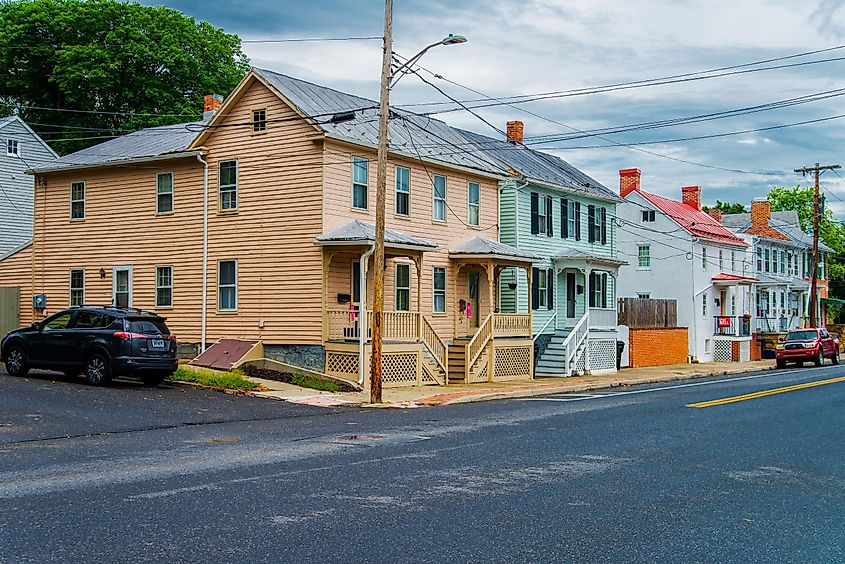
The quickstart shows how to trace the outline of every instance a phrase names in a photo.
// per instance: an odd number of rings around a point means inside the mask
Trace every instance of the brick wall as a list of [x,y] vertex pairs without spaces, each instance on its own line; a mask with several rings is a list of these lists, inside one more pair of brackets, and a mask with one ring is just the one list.
[[680,364],[686,363],[688,355],[688,328],[651,328],[649,329],[631,329],[629,335],[629,360],[631,368]]

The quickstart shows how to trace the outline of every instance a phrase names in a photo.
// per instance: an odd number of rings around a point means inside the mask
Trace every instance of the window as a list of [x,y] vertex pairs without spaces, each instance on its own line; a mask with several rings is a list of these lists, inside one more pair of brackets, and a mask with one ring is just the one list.
[[73,327],[75,329],[96,329],[109,327],[114,322],[116,318],[101,312],[89,311],[83,310],[78,312]]
[[723,250],[719,248],[718,255],[718,263],[720,271],[723,270],[724,259],[723,258]]
[[608,277],[607,273],[592,272],[589,277],[589,307],[602,308],[608,308],[608,292],[607,283]]
[[78,269],[70,270],[70,306],[82,306],[84,303],[84,270]]
[[638,262],[639,268],[650,268],[651,264],[650,249],[650,245],[638,245]]
[[640,213],[642,213],[642,222],[646,223],[647,222],[655,222],[655,211],[653,210],[644,210]]
[[731,272],[736,272],[736,262],[735,251],[731,251]]
[[778,273],[778,252],[775,248],[772,251],[772,272],[776,274]]
[[546,196],[533,192],[530,194],[531,208],[531,234],[545,234],[548,236],[553,236],[553,219],[552,200],[551,196]]
[[701,265],[703,269],[706,269],[708,260],[707,257],[707,248],[704,246],[702,246],[702,261]]
[[85,195],[86,187],[85,182],[73,182],[71,185],[71,219],[85,219]]
[[157,213],[161,214],[165,213],[169,213],[173,211],[173,174],[168,172],[169,173],[159,173],[157,176]]
[[606,244],[606,208],[592,205],[588,205],[588,241],[592,243],[595,242],[599,242],[602,244]]
[[220,206],[220,210],[236,210],[238,206],[238,163],[234,160],[222,161],[219,164],[219,184]]
[[736,297],[735,295],[731,295],[731,315],[736,315]]
[[793,256],[794,264],[794,275],[796,276],[800,276],[799,257],[799,253],[797,253]]
[[410,171],[407,167],[396,166],[396,203],[395,214],[403,216],[409,216],[410,196]]
[[161,266],[156,268],[156,307],[172,307],[172,266]]
[[638,293],[637,296],[640,299],[650,299],[650,293]]
[[787,271],[787,275],[792,276],[793,274],[793,256],[791,252],[787,252],[786,255]]
[[446,269],[443,267],[433,267],[433,313],[446,313]]
[[446,177],[441,175],[433,175],[433,208],[432,219],[435,221],[446,222]]
[[67,328],[70,322],[72,315],[71,311],[70,312],[62,313],[55,316],[46,321],[43,325],[43,329],[46,331],[62,330]]
[[235,311],[237,308],[237,262],[234,260],[225,260],[218,263],[218,309],[221,311]]
[[480,187],[478,183],[474,182],[468,182],[468,221],[469,225],[476,226],[480,225]]
[[360,303],[361,278],[361,274],[360,263],[358,260],[353,260],[352,265],[352,275],[351,273],[352,281],[351,285],[352,287],[352,303]]
[[395,275],[395,307],[396,311],[410,311],[410,265],[406,263],[397,263]]
[[568,238],[575,237],[578,230],[577,227],[577,217],[580,207],[580,203],[566,199],[561,199],[561,238]]
[[780,274],[785,274],[785,252],[781,250],[780,253]]
[[20,146],[19,141],[11,139],[7,139],[7,156],[11,156],[20,157]]
[[266,109],[252,110],[252,122],[253,132],[265,132],[267,128]]
[[770,250],[771,249],[768,248],[764,249],[764,269],[766,273],[770,272]]
[[757,260],[757,265],[756,269],[758,273],[763,271],[762,260],[762,248],[758,247],[756,250]]
[[131,279],[131,267],[126,266],[124,267],[113,267],[113,303],[115,307],[123,307],[121,308],[131,307],[132,300]]
[[544,269],[537,269],[536,273],[536,283],[535,281],[536,289],[536,301],[534,309],[537,309],[543,307],[547,307],[548,288],[547,271]]
[[707,315],[707,295],[706,293],[702,295],[702,314],[705,318]]

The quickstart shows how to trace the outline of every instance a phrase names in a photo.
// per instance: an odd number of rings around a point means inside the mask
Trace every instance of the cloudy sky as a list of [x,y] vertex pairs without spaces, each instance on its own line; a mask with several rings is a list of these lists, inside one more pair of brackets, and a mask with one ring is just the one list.
[[[433,49],[421,62],[424,67],[454,82],[493,97],[565,91],[702,71],[845,45],[845,0],[796,1],[792,0],[697,1],[621,0],[394,0],[395,52],[408,56],[451,32],[469,37],[467,44]],[[736,135],[671,143],[667,140],[771,127],[845,114],[845,90],[822,100],[718,120],[546,143],[549,150],[616,190],[619,168],[640,167],[645,190],[678,198],[682,185],[702,185],[704,202],[749,200],[767,193],[770,187],[810,182],[791,170],[804,165],[845,163],[845,119]],[[542,100],[511,106],[503,105],[477,110],[488,121],[502,130],[509,119],[524,120],[526,141],[536,137],[709,114],[845,89],[845,60],[700,80]],[[146,3],[164,4],[237,34],[244,40],[382,35],[383,3],[378,0],[243,0],[236,3],[193,0],[160,0]],[[253,64],[377,100],[381,41],[344,41],[340,42],[244,43],[244,49]],[[449,100],[414,76],[407,76],[393,89],[391,101],[396,106]],[[829,172],[822,177],[830,206],[845,218],[845,181]],[[436,115],[451,124],[494,136],[499,134],[467,111]],[[485,97],[431,76],[427,77],[454,98],[465,100]],[[844,48],[760,66],[780,65],[833,58],[845,58]],[[447,105],[411,106],[418,111],[445,109]],[[659,141],[634,148],[615,145]]]

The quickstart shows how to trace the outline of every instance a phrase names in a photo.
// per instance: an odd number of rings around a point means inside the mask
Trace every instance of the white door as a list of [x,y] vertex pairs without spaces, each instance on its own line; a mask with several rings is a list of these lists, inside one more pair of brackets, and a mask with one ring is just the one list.
[[132,270],[131,266],[122,266],[113,268],[113,298],[112,302],[115,307],[119,307],[126,308],[131,307],[132,301]]

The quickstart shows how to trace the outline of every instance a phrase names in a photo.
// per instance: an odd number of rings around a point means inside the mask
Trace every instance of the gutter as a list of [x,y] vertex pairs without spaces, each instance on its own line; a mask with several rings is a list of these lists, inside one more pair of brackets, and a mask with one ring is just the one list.
[[203,217],[202,270],[201,315],[201,334],[200,353],[205,352],[206,342],[207,310],[207,286],[208,264],[208,163],[202,158],[201,154],[197,154],[196,159],[204,166],[203,179]]
[[31,175],[76,170],[107,167],[112,166],[121,166],[129,164],[133,164],[167,160],[190,157],[202,157],[202,151],[196,150],[168,154],[117,160],[98,163],[88,163],[49,168],[51,167],[40,167],[36,169],[31,168],[27,169],[26,173]]
[[363,386],[365,375],[365,347],[367,331],[366,300],[366,291],[367,271],[366,267],[369,257],[375,252],[375,246],[373,245],[360,256],[359,279],[360,294],[359,311],[360,318],[359,329],[359,374],[358,385]]

